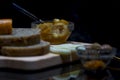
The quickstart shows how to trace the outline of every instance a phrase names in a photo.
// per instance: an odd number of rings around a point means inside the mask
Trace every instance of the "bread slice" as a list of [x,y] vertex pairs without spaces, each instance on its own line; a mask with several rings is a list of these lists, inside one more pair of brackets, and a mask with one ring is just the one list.
[[37,44],[40,42],[40,30],[39,29],[27,28],[13,28],[12,33],[13,34],[7,35],[0,35],[0,46],[25,46]]
[[1,47],[1,54],[7,56],[34,56],[41,55],[49,53],[50,49],[50,43],[45,41],[41,41],[39,44],[28,46],[18,46],[20,47],[16,46],[5,46]]

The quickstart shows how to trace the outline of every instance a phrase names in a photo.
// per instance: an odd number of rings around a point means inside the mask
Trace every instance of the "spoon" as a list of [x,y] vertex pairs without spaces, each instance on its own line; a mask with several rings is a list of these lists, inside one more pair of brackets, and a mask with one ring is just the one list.
[[33,14],[21,7],[15,3],[12,3],[13,7],[17,10],[26,15],[32,19],[39,23],[43,23],[44,21],[40,19]]

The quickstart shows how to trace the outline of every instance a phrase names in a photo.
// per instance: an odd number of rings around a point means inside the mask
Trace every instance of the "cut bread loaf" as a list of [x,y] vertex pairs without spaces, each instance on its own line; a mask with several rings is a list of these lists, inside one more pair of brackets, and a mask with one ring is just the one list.
[[39,44],[28,46],[22,46],[24,47],[20,46],[19,47],[17,46],[5,46],[1,47],[1,54],[7,56],[34,56],[41,55],[49,53],[50,47],[50,43],[45,41],[41,41]]
[[39,29],[27,28],[13,28],[12,33],[13,34],[7,35],[0,35],[0,46],[25,46],[37,44],[40,42],[40,30]]
[[12,34],[12,19],[0,19],[0,35]]

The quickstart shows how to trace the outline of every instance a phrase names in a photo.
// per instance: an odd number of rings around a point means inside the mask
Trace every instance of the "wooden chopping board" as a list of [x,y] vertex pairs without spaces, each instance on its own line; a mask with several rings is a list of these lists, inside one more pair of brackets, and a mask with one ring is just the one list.
[[12,57],[0,56],[0,68],[12,68],[15,69],[13,68],[18,69],[29,70],[33,70],[45,68],[56,65],[61,64],[62,64],[62,61],[60,55],[51,53],[41,56],[26,57]]
[[[34,70],[46,68],[61,64],[63,64],[63,61],[60,54],[49,53],[41,56],[24,57],[14,57],[2,56],[1,54],[0,59],[0,68],[10,68],[15,69],[30,70]],[[78,43],[81,45],[89,45],[86,43]],[[78,58],[74,60],[79,60],[79,58]],[[72,43],[75,44],[77,43]],[[69,61],[70,63],[70,60]]]

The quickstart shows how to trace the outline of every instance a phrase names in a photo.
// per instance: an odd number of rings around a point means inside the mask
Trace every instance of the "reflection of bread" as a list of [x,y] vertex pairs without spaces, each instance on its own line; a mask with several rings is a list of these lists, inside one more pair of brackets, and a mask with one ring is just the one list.
[[12,19],[0,19],[0,35],[4,35],[2,34],[6,35],[7,34],[11,34],[12,32]]
[[5,46],[1,48],[1,52],[3,55],[10,56],[32,56],[41,55],[49,53],[50,43],[48,42],[42,41],[38,44],[29,46],[25,46],[21,47],[22,46],[16,47],[18,46]]
[[36,29],[28,28],[13,28],[12,34],[10,35],[0,35],[0,46],[25,46],[37,44],[40,42],[40,30]]

